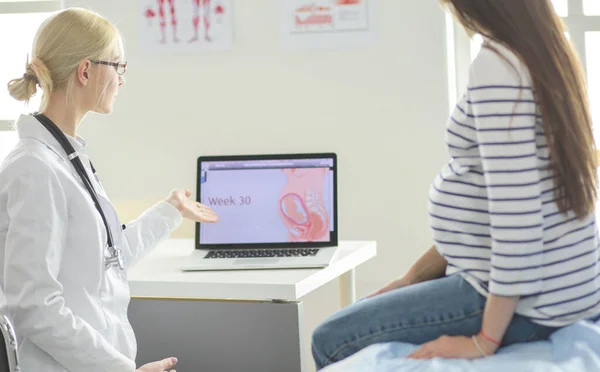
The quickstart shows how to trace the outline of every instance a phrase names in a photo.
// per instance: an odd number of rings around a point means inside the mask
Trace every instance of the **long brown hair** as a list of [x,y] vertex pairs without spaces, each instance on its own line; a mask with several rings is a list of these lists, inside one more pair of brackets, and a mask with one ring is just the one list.
[[554,9],[551,0],[440,0],[455,16],[466,29],[500,43],[515,52],[528,68],[533,82],[533,89],[536,100],[540,107],[544,129],[549,148],[551,166],[554,172],[556,189],[555,195],[559,209],[562,213],[573,211],[577,217],[583,218],[594,210],[598,187],[596,150],[592,129],[592,124],[585,73],[577,53],[565,35],[566,28]]

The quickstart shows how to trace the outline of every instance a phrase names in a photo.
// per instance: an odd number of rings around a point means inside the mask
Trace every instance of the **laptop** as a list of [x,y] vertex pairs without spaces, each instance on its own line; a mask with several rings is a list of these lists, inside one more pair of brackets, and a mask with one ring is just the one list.
[[329,265],[335,257],[338,241],[337,193],[337,156],[333,153],[313,153],[307,154],[200,156],[197,162],[197,201],[210,207],[218,214],[219,222],[196,225],[195,240],[196,248],[188,263],[182,267],[184,271],[323,268]]

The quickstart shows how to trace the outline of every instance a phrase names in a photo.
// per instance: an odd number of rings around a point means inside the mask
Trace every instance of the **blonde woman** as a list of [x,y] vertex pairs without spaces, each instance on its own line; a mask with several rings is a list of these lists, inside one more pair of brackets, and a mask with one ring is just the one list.
[[[211,209],[189,199],[190,191],[174,189],[166,199],[157,203],[129,224],[121,225],[86,152],[86,143],[76,133],[87,112],[110,114],[120,86],[124,84],[125,63],[121,37],[117,29],[105,19],[90,11],[73,8],[59,12],[44,22],[38,31],[33,47],[32,59],[22,76],[7,83],[11,96],[20,101],[28,101],[40,86],[43,92],[42,103],[37,115],[21,115],[16,124],[20,140],[0,168],[0,283],[6,297],[6,311],[14,323],[20,343],[20,358],[22,371],[62,372],[67,371],[135,372],[136,340],[127,318],[129,298],[126,270],[172,232],[184,218],[200,222],[214,222],[218,219]],[[177,359],[168,358],[139,367],[138,372],[162,372],[173,367]]]

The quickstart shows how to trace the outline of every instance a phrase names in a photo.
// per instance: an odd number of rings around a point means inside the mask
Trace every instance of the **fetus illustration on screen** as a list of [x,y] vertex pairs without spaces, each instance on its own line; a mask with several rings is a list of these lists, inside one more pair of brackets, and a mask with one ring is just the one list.
[[279,204],[279,212],[282,219],[289,232],[289,241],[294,242],[298,242],[329,241],[329,216],[324,204],[323,197],[323,191],[325,178],[329,168],[287,168],[282,170],[288,177],[288,179],[280,195]]

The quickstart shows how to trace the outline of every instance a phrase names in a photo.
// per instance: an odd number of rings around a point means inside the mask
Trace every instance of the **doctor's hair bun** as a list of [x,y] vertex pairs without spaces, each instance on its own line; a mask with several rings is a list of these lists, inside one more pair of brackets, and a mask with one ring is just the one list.
[[22,101],[29,102],[32,96],[36,94],[37,90],[36,86],[40,86],[48,95],[52,90],[52,82],[49,71],[45,64],[38,58],[34,58],[26,67],[26,71],[23,76],[12,80],[8,82],[8,86],[9,94],[18,101]]
[[[20,101],[28,102],[32,96],[38,92],[38,86],[42,91],[42,97],[38,112],[44,112],[49,104],[51,94],[56,91],[64,91],[68,102],[72,102],[74,91],[77,86],[77,69],[80,63],[85,60],[104,60],[109,59],[124,60],[123,40],[117,28],[105,18],[99,14],[83,8],[72,7],[60,11],[47,18],[40,26],[37,32],[31,49],[33,58],[27,65],[23,75],[8,82],[8,89],[11,96]],[[108,84],[109,79],[107,74],[106,80]]]

